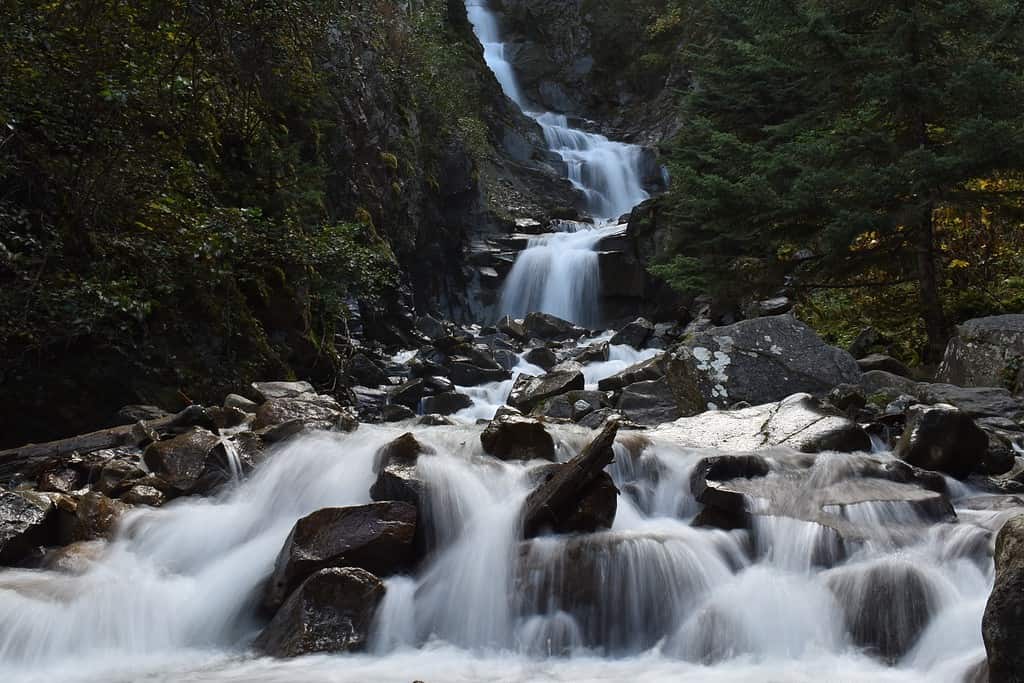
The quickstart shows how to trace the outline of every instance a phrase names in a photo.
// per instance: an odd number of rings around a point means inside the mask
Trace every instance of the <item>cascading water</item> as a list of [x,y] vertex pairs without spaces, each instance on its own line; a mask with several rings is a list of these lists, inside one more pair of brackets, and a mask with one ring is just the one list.
[[[505,463],[482,456],[478,426],[419,428],[415,436],[437,452],[417,467],[431,494],[423,514],[436,535],[437,548],[414,575],[389,577],[367,654],[280,661],[245,657],[246,647],[261,625],[258,608],[262,585],[295,520],[320,507],[368,503],[375,451],[405,429],[364,426],[352,435],[314,435],[283,446],[253,477],[208,500],[183,499],[161,509],[132,512],[113,541],[95,551],[77,573],[9,571],[0,574],[0,666],[12,680],[285,681],[533,680],[854,681],[954,681],[983,654],[979,621],[992,580],[989,544],[998,513],[973,513],[970,521],[924,526],[896,545],[866,543],[824,567],[818,562],[820,539],[811,523],[766,517],[751,532],[708,529],[690,525],[699,508],[686,486],[693,466],[708,453],[657,441],[621,440],[611,472],[620,493],[617,517],[611,531],[521,541],[517,514],[531,486],[530,469],[545,463]],[[884,533],[886,522],[913,523],[910,511],[884,506],[860,519],[867,529]],[[578,451],[590,432],[569,426],[551,429],[568,454]],[[882,653],[866,645],[881,633],[897,647]]]
[[520,315],[535,311],[547,312],[582,325],[596,325],[599,319],[598,298],[600,287],[598,258],[594,248],[610,233],[602,233],[600,227],[615,223],[618,218],[649,197],[643,186],[642,160],[644,152],[640,147],[613,141],[602,135],[573,128],[563,114],[534,110],[526,101],[507,55],[507,46],[501,40],[498,22],[483,0],[468,0],[467,5],[470,20],[484,49],[485,60],[507,96],[540,125],[549,148],[559,156],[565,165],[567,178],[586,197],[586,208],[600,226],[591,234],[569,234],[565,231],[534,238],[519,257],[505,284],[499,311],[501,315]]

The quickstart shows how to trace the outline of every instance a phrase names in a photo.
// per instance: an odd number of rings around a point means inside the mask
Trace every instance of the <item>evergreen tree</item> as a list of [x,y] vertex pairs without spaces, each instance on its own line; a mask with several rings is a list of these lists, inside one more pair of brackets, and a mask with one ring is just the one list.
[[[1019,179],[1024,165],[1024,28],[1021,3],[1001,0],[931,1],[766,0],[758,3],[707,0],[711,12],[704,40],[689,47],[694,86],[686,101],[687,123],[669,153],[674,177],[669,213],[677,231],[679,257],[655,270],[682,288],[712,286],[726,293],[737,283],[775,283],[799,261],[805,286],[867,284],[864,273],[883,273],[882,281],[913,279],[918,283],[918,306],[928,337],[927,357],[940,354],[948,332],[936,274],[936,214],[950,207],[984,206],[989,211],[1019,206],[1020,182],[982,182],[986,179]],[[815,254],[811,259],[793,257],[806,248]]]

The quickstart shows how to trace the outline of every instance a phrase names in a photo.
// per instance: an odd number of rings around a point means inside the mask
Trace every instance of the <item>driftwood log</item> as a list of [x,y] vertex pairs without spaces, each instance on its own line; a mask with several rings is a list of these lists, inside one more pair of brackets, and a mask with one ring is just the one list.
[[553,526],[557,520],[571,513],[585,493],[587,488],[614,458],[613,446],[619,427],[618,421],[609,420],[601,432],[576,456],[530,494],[523,507],[522,520],[523,535],[530,539],[545,527]]
[[7,476],[22,469],[50,459],[75,453],[85,454],[99,450],[127,446],[141,446],[158,438],[162,434],[182,430],[194,426],[202,426],[216,429],[204,406],[192,405],[177,414],[146,421],[139,421],[133,424],[113,427],[59,440],[38,444],[29,444],[17,448],[0,451],[0,477]]

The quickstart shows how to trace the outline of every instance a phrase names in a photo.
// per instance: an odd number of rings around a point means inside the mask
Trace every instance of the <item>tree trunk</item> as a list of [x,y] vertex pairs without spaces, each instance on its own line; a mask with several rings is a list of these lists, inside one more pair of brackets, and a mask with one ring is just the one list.
[[938,362],[943,356],[948,338],[948,330],[939,290],[939,284],[935,258],[935,248],[933,219],[934,211],[930,206],[916,231],[916,242],[915,246],[919,287],[919,296],[922,318],[925,324],[927,343],[924,360],[929,363]]

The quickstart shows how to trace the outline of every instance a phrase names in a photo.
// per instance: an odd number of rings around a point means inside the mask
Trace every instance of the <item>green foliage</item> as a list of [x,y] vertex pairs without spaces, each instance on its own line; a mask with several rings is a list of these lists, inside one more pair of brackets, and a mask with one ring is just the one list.
[[[399,284],[398,245],[415,255],[415,244],[431,236],[411,223],[436,190],[436,150],[463,136],[482,154],[490,147],[480,112],[484,85],[474,95],[466,86],[481,68],[472,43],[445,22],[445,0],[418,1],[411,10],[383,0],[352,4],[343,0],[247,0],[237,3],[173,0],[45,2],[41,0],[10,0],[0,15],[0,353],[0,380],[29,382],[50,365],[72,375],[87,366],[92,349],[117,360],[130,382],[176,383],[194,397],[209,397],[269,373],[302,372],[332,379],[338,360],[334,342],[352,297],[365,301],[385,296]],[[368,129],[358,107],[378,107],[384,120],[380,131]],[[78,367],[67,355],[72,348],[84,354]],[[383,136],[375,153],[369,142],[378,131]]]
[[[890,2],[813,0],[749,3],[736,0],[707,0],[698,4],[702,37],[685,51],[695,84],[684,104],[685,127],[666,150],[674,182],[666,204],[684,260],[669,261],[657,271],[687,286],[699,270],[711,285],[725,290],[735,282],[737,263],[753,264],[747,288],[774,290],[788,273],[809,292],[820,286],[896,287],[878,292],[821,292],[810,306],[856,322],[868,307],[896,299],[903,303],[897,319],[921,314],[932,350],[942,342],[945,313],[960,316],[964,280],[979,283],[981,273],[958,273],[949,267],[955,259],[970,263],[974,252],[955,253],[956,245],[969,237],[951,230],[950,214],[964,221],[988,220],[992,230],[987,244],[1020,247],[1020,180],[1024,166],[1024,120],[1019,102],[1024,101],[1024,31],[1017,3],[983,0]],[[801,249],[812,251],[812,259],[792,259]],[[993,291],[984,296],[990,305],[1004,296]],[[1009,270],[988,261],[989,273]]]

